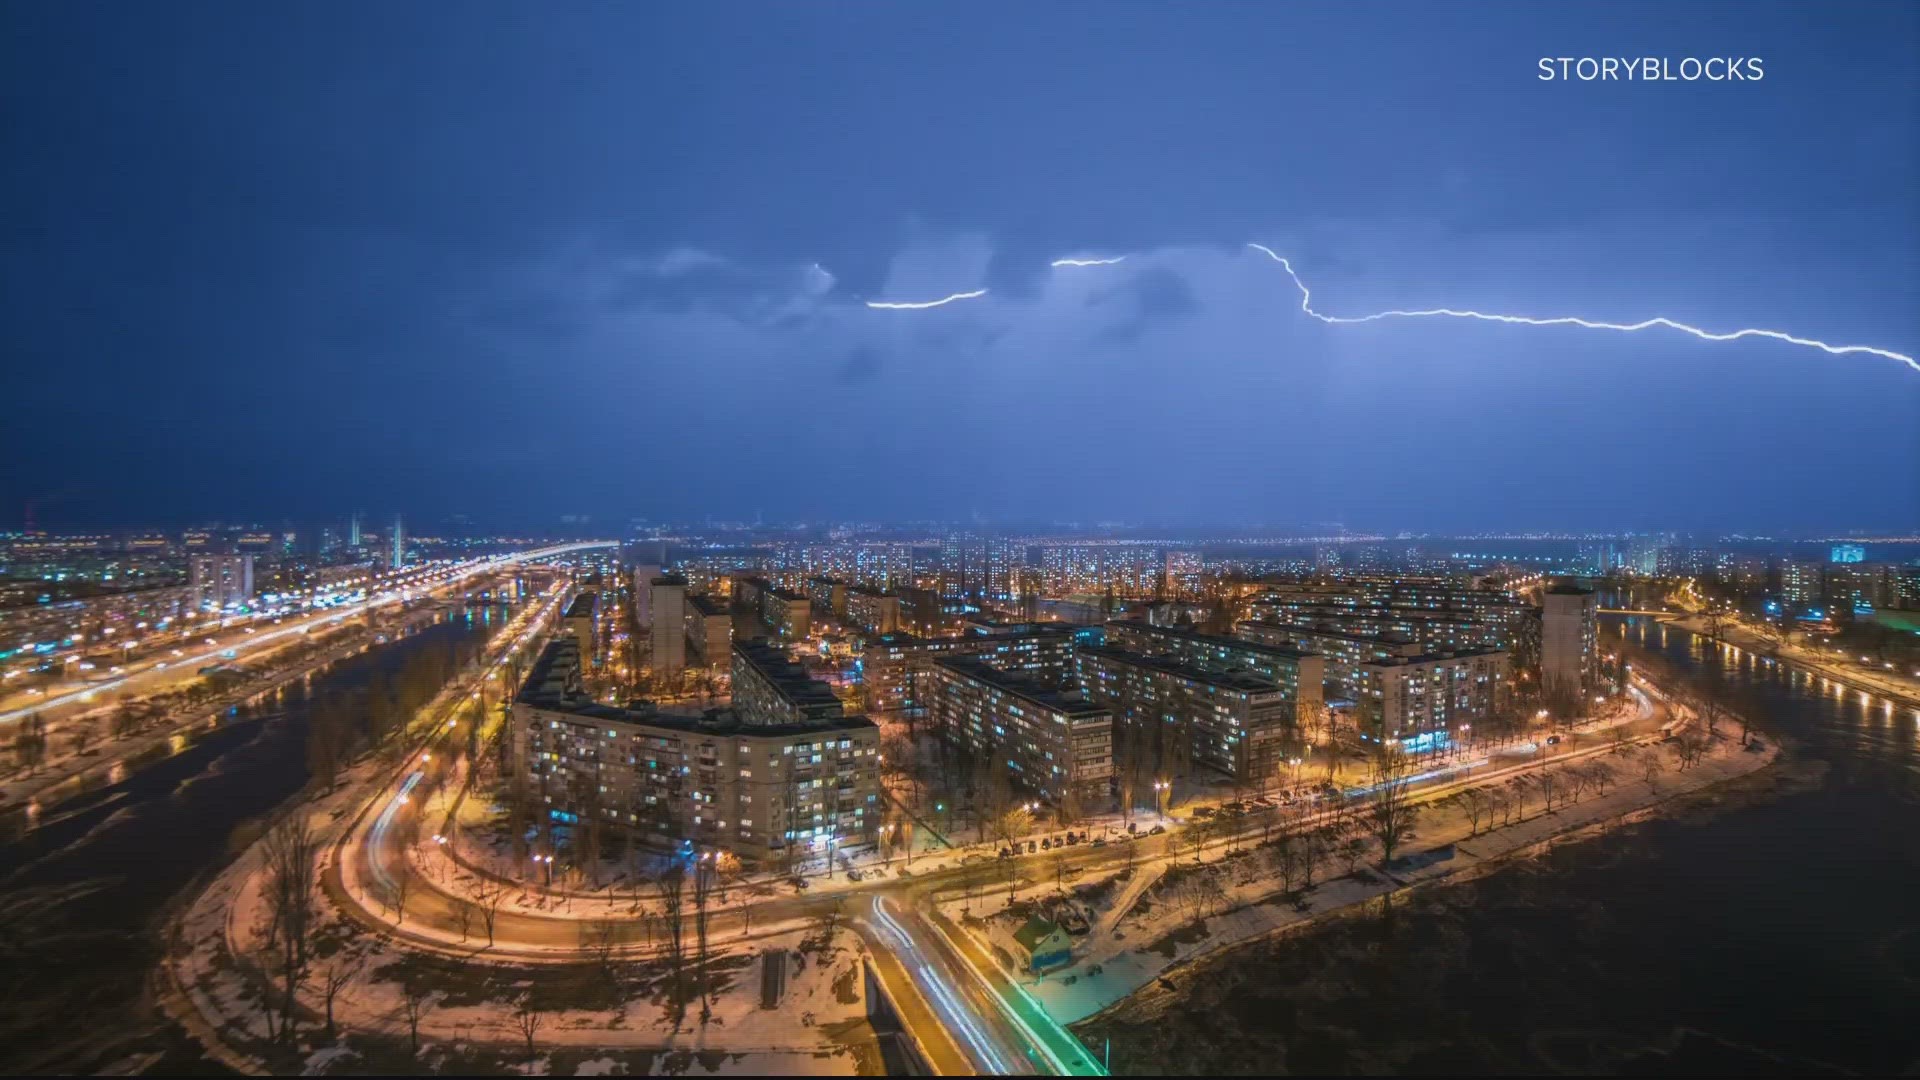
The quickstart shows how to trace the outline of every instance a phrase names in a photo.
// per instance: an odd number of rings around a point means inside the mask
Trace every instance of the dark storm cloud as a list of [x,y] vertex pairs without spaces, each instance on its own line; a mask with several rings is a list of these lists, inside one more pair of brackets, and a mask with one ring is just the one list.
[[[1621,319],[1665,315],[1714,328],[1760,325],[1914,352],[1919,321],[1911,192],[1920,188],[1920,101],[1908,55],[1920,18],[1909,5],[1823,5],[1819,20],[1769,6],[1728,21],[1716,4],[1460,11],[1378,6],[1217,6],[1200,12],[1020,5],[570,6],[538,19],[420,5],[207,3],[183,6],[10,5],[0,10],[0,150],[9,229],[0,239],[0,324],[12,410],[0,428],[0,526],[36,493],[67,492],[69,520],[188,520],[213,514],[316,515],[362,504],[544,520],[546,514],[807,514],[1355,521],[1392,526],[1913,524],[1920,517],[1919,380],[1898,365],[1771,344],[1436,322],[1325,326],[1302,315],[1298,291],[1248,240],[1294,255],[1322,311],[1437,305]],[[1526,58],[1569,34],[1665,54],[1686,40],[1769,57],[1767,81],[1743,87],[1541,86]],[[845,484],[811,485],[767,470],[768,456],[858,464]],[[982,287],[986,296],[927,311],[873,311],[865,300],[924,301]],[[1054,257],[1124,255],[1115,267],[1053,268]]]

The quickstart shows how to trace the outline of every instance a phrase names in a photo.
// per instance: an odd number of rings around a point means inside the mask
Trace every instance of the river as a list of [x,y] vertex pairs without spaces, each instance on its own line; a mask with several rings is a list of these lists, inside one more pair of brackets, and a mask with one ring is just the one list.
[[1181,974],[1181,995],[1144,995],[1084,1030],[1097,1053],[1110,1037],[1115,1073],[1430,1072],[1684,1074],[1828,1074],[1910,1072],[1920,1050],[1920,758],[1920,716],[1643,618],[1609,619],[1603,625],[1603,644],[1643,649],[1643,663],[1689,677],[1722,679],[1728,703],[1786,749],[1780,764],[1663,816],[1580,841],[1480,878],[1416,893],[1391,920],[1355,916],[1234,952]]
[[34,832],[0,846],[0,1058],[0,1071],[86,1071],[114,1060],[156,1055],[163,1071],[216,1072],[145,1000],[144,983],[157,955],[156,922],[176,893],[230,859],[234,828],[275,808],[307,784],[306,727],[308,703],[333,692],[365,687],[375,675],[392,675],[417,653],[485,639],[504,616],[502,608],[470,608],[345,659],[260,699],[217,729],[176,742],[175,752],[119,781],[52,809]]

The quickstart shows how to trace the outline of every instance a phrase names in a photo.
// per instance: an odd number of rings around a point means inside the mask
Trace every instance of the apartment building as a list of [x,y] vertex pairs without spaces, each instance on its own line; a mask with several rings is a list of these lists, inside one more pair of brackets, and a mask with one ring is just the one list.
[[930,669],[930,720],[937,735],[953,746],[964,748],[990,769],[1007,768],[1015,788],[1064,808],[1105,809],[1111,794],[1113,723],[1111,709],[1090,702],[1076,692],[1062,692],[1021,676],[1003,672],[973,658],[952,657],[935,660]]
[[1210,668],[1167,657],[1154,657],[1109,646],[1079,649],[1075,658],[1080,684],[1088,701],[1111,709],[1115,723],[1114,745],[1122,766],[1136,768],[1142,776],[1183,777],[1200,765],[1254,785],[1275,780],[1290,754],[1302,744],[1294,703],[1275,681],[1245,672]]
[[730,667],[732,660],[732,618],[725,601],[710,594],[701,593],[686,596],[683,621],[687,666],[721,670]]
[[644,705],[628,708],[596,704],[580,690],[580,651],[574,639],[562,636],[545,648],[512,706],[512,749],[518,783],[551,827],[574,828],[592,822],[628,832],[655,846],[727,850],[756,863],[790,865],[795,857],[871,840],[880,820],[879,732],[865,717],[829,716],[792,723],[754,722],[735,710],[713,710],[697,715],[666,714]]

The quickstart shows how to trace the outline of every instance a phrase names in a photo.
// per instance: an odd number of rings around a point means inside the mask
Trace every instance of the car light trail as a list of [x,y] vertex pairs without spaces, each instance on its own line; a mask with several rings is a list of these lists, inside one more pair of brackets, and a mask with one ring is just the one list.
[[397,884],[380,861],[378,851],[384,844],[386,834],[400,807],[406,803],[411,793],[424,777],[424,771],[414,771],[408,778],[382,811],[369,835],[366,847],[369,867],[382,886],[390,891],[397,890]]
[[902,302],[866,301],[865,305],[870,309],[885,310],[922,310],[939,307],[959,301],[977,298],[986,295],[987,289],[983,288],[975,291],[956,293],[937,300],[921,302]]
[[952,992],[920,957],[919,951],[903,928],[896,923],[887,911],[885,897],[874,897],[873,909],[883,931],[892,938],[901,956],[915,956],[921,984],[931,993],[949,1025],[958,1029],[972,1047],[980,1061],[999,1073],[1008,1075],[1011,1071],[990,1040],[974,1021],[970,1012],[957,1000]]
[[1122,255],[1110,258],[1067,258],[1057,259],[1050,263],[1051,267],[1057,268],[1068,267],[1086,267],[1114,265],[1125,261],[1128,256]]
[[1263,253],[1282,266],[1302,294],[1301,311],[1325,323],[1338,325],[1363,323],[1392,318],[1444,317],[1529,326],[1574,326],[1583,328],[1633,332],[1659,327],[1676,330],[1706,341],[1722,342],[1751,337],[1764,338],[1817,349],[1832,355],[1868,354],[1900,362],[1920,373],[1920,361],[1909,355],[1869,346],[1839,346],[1774,330],[1751,328],[1722,333],[1712,332],[1663,317],[1652,318],[1635,323],[1614,323],[1571,317],[1543,318],[1452,309],[1392,310],[1360,316],[1331,316],[1316,311],[1310,307],[1310,291],[1287,259],[1263,244],[1247,243],[1248,247]]

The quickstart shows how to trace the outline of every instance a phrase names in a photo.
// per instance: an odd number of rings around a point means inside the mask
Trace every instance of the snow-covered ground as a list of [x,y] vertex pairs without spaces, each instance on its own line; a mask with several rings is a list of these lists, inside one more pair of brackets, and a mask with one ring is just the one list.
[[[1276,848],[1248,840],[1229,858],[1218,846],[1206,852],[1204,862],[1183,861],[1170,873],[1165,861],[1145,861],[1091,904],[1081,897],[1066,900],[1091,917],[1092,931],[1076,943],[1072,965],[1036,977],[1022,973],[1021,982],[1058,1022],[1071,1023],[1096,1013],[1198,956],[1307,924],[1319,916],[1373,900],[1391,891],[1480,871],[1501,860],[1522,855],[1559,835],[1648,811],[1662,802],[1752,772],[1773,760],[1777,750],[1745,751],[1733,739],[1721,738],[1699,764],[1677,772],[1670,758],[1650,784],[1638,770],[1622,769],[1604,795],[1589,791],[1576,802],[1557,801],[1552,813],[1543,813],[1537,793],[1528,803],[1525,820],[1493,826],[1483,817],[1476,831],[1459,799],[1442,799],[1423,808],[1390,873],[1377,869],[1377,848],[1370,847],[1353,874],[1340,853],[1327,858],[1307,889],[1297,868],[1289,895],[1273,862]],[[1018,888],[1010,905],[1005,887],[980,889],[971,901],[959,894],[943,894],[940,908],[989,947],[1025,919],[1026,911],[1049,908],[1064,897],[1050,876],[1045,881]],[[1067,879],[1065,894],[1101,881]]]

